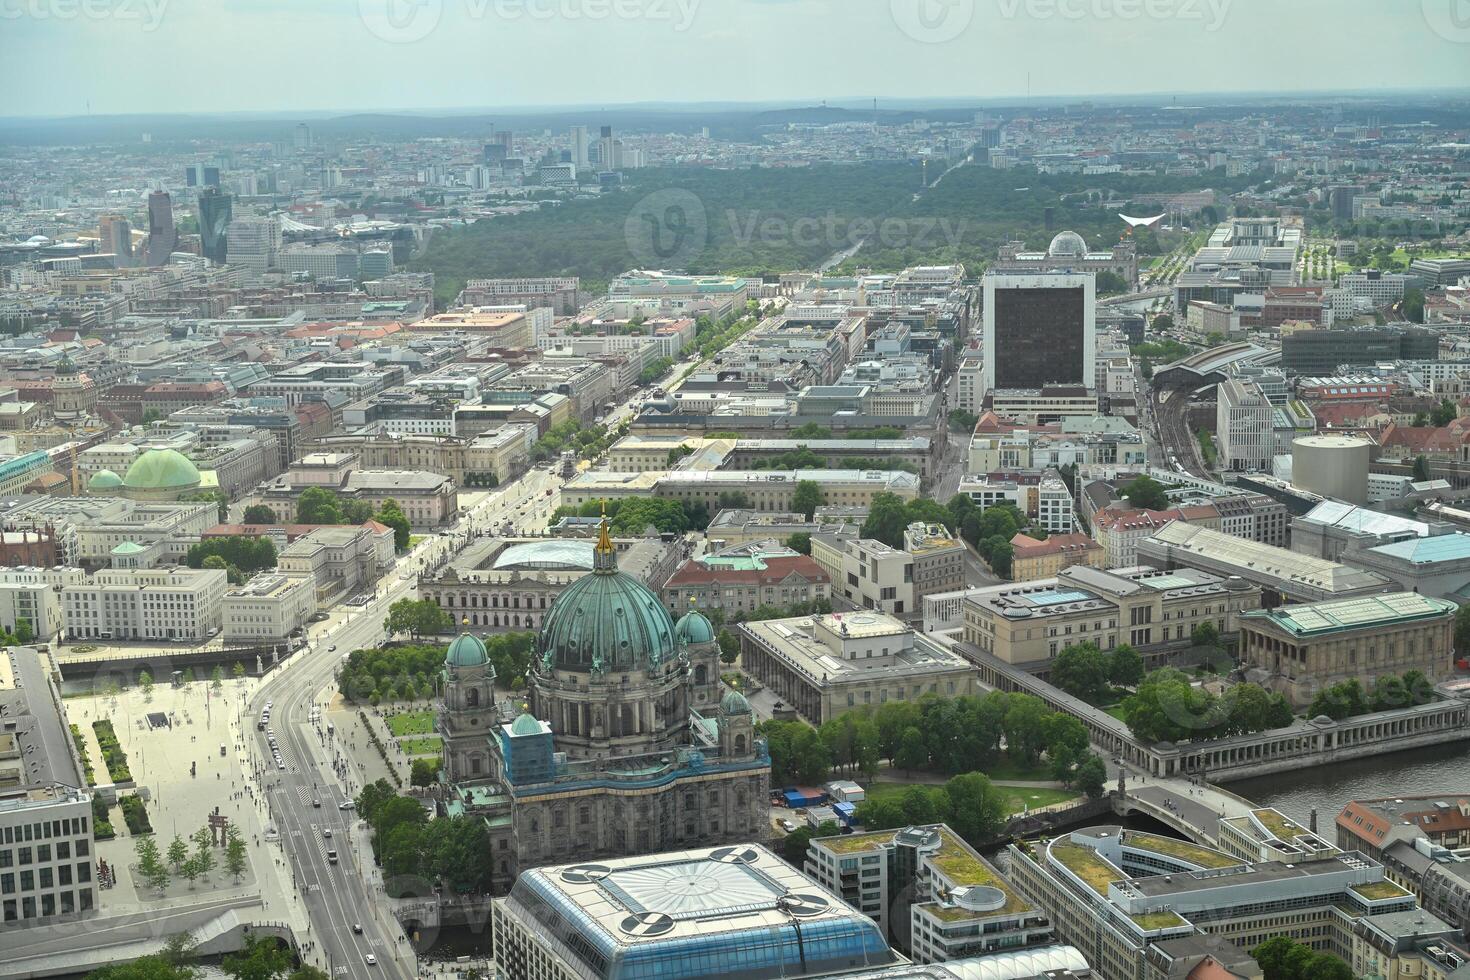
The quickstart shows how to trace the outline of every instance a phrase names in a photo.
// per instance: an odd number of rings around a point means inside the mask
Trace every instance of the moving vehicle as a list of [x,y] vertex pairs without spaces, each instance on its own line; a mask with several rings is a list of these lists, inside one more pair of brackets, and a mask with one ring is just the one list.
[[334,865],[338,863],[338,854],[335,848],[327,850],[327,855],[329,863]]
[[363,929],[361,923],[354,923],[352,929],[355,934],[362,934]]
[[368,953],[370,954],[366,954],[365,960],[368,965],[377,965],[377,960],[374,954]]
[[331,828],[323,828],[323,837],[326,839],[331,839],[333,835]]

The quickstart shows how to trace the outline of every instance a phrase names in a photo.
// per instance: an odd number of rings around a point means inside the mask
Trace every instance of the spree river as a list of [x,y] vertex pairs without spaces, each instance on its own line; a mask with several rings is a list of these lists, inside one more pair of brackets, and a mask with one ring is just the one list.
[[1261,805],[1272,806],[1305,825],[1314,807],[1318,812],[1318,830],[1330,840],[1335,836],[1331,826],[1341,808],[1350,800],[1402,796],[1443,794],[1450,796],[1470,794],[1470,745],[1464,742],[1309,768],[1225,784],[1225,788]]

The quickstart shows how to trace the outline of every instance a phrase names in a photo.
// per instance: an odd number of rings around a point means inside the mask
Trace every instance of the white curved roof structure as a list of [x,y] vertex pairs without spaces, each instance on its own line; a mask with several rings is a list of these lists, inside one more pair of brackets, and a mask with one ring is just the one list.
[[1166,216],[1167,212],[1151,217],[1145,218],[1133,217],[1125,214],[1119,213],[1119,217],[1123,220],[1131,227],[1151,227],[1159,222]]
[[1068,970],[1079,973],[1089,969],[1089,965],[1081,952],[1074,947],[1060,945],[995,954],[977,958],[955,960],[933,965],[937,970],[951,975],[959,980],[1017,980],[1045,975],[1052,971]]

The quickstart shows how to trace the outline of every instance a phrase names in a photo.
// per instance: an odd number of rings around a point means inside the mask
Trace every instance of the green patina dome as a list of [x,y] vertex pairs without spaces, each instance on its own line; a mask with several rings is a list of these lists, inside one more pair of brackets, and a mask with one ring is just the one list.
[[184,454],[172,449],[154,449],[143,453],[129,468],[123,482],[124,488],[140,490],[187,490],[198,486],[201,481],[200,471]]
[[92,475],[87,485],[90,492],[118,489],[123,486],[123,479],[116,473],[109,469],[103,469]]
[[753,713],[751,707],[747,699],[739,692],[732,690],[725,694],[720,703],[720,710],[722,714],[728,715]]
[[681,643],[688,644],[703,644],[713,642],[715,638],[713,627],[709,620],[696,610],[692,609],[679,619],[675,627],[676,636]]
[[448,647],[445,662],[446,666],[459,667],[478,667],[488,663],[488,655],[484,642],[472,635],[467,633],[459,636]]
[[538,638],[538,650],[544,664],[552,669],[609,673],[655,667],[674,658],[676,651],[674,622],[657,597],[637,580],[619,572],[587,574],[559,595],[548,614]]
[[134,542],[124,542],[112,549],[111,554],[123,556],[134,555],[144,552],[146,549]]
[[522,712],[514,721],[511,726],[511,734],[516,736],[535,735],[542,733],[542,728],[539,722],[528,713]]

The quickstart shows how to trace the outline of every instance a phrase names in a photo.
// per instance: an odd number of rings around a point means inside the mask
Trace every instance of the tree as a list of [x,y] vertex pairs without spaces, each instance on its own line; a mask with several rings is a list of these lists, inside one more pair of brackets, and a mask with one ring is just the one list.
[[808,520],[812,519],[816,508],[823,504],[824,498],[820,485],[814,480],[799,480],[796,485],[793,494],[793,508]]
[[150,886],[161,891],[168,883],[170,877],[167,865],[161,859],[157,843],[153,835],[135,837],[135,854],[141,876]]
[[231,825],[228,831],[225,852],[225,867],[232,877],[235,883],[238,884],[248,865],[246,846],[240,833],[235,826]]
[[951,777],[943,786],[950,805],[949,821],[952,828],[970,843],[978,845],[999,835],[1006,823],[1008,806],[1003,796],[985,775],[977,771]]
[[412,786],[425,787],[431,786],[436,782],[438,774],[438,766],[435,760],[427,758],[417,758],[412,761],[410,782]]
[[278,523],[274,510],[267,505],[257,504],[246,507],[243,516],[243,522],[248,525],[274,525]]
[[1070,786],[1073,780],[1076,758],[1071,749],[1065,746],[1060,746],[1048,751],[1048,757],[1050,762],[1052,778],[1065,786]]
[[396,549],[401,552],[408,549],[411,537],[411,526],[401,507],[396,500],[387,499],[377,513],[376,519],[381,523],[393,529]]
[[1121,275],[1105,270],[1097,272],[1095,285],[1097,297],[1104,297],[1128,292],[1129,284]]
[[1431,413],[1431,423],[1436,427],[1446,427],[1458,417],[1458,411],[1454,402],[1445,398]]
[[224,956],[221,966],[223,972],[235,980],[278,980],[292,968],[292,957],[289,951],[270,938],[258,937],[247,939],[246,949],[241,953]]
[[1110,692],[1109,684],[1112,658],[1092,643],[1065,646],[1053,659],[1050,670],[1050,679],[1052,684],[1062,690],[1092,704],[1101,704]]
[[360,525],[374,518],[375,515],[371,504],[363,500],[348,499],[341,502],[343,523]]
[[1167,313],[1163,313],[1154,317],[1151,323],[1152,329],[1157,332],[1165,332],[1172,331],[1175,327],[1174,321],[1172,315]]
[[904,731],[893,761],[898,768],[908,771],[926,768],[930,760],[927,745],[922,732],[916,727],[910,727]]
[[1341,720],[1363,714],[1368,713],[1369,703],[1367,696],[1358,680],[1354,678],[1333,685],[1320,692],[1313,700],[1308,709],[1307,716],[1313,718],[1324,715],[1334,720]]
[[722,662],[726,664],[735,664],[740,651],[740,643],[738,638],[727,629],[721,628],[716,636],[721,652],[720,657]]
[[139,674],[139,683],[145,699],[151,698],[153,692],[154,682],[152,675],[149,671],[145,670]]
[[188,857],[188,848],[183,836],[176,834],[167,848],[167,860],[175,874],[179,873],[184,862]]
[[1079,765],[1074,776],[1074,784],[1091,799],[1098,799],[1104,794],[1107,776],[1105,765],[1100,757],[1095,754],[1089,754]]
[[223,492],[217,489],[209,489],[192,492],[179,499],[184,502],[215,503],[217,520],[222,523],[228,520],[229,499]]
[[1144,677],[1144,668],[1142,659],[1134,647],[1128,644],[1121,644],[1112,651],[1109,679],[1112,684],[1124,687],[1135,687]]
[[1142,475],[1120,488],[1120,496],[1126,497],[1133,508],[1153,510],[1167,510],[1170,506],[1170,501],[1163,486],[1147,475]]
[[236,661],[232,668],[232,677],[237,680],[245,678],[246,670],[243,663]]
[[202,873],[208,874],[216,866],[216,861],[213,851],[213,839],[209,828],[201,827],[191,837],[194,847],[194,859],[198,861]]
[[15,635],[21,645],[30,644],[34,638],[34,631],[30,621],[24,618],[18,618],[16,622]]
[[835,822],[825,821],[815,829],[803,826],[786,836],[782,844],[784,859],[798,869],[803,867],[811,839],[835,836],[840,833],[840,829]]
[[1428,481],[1431,477],[1427,458],[1423,455],[1419,455],[1415,459],[1413,464],[1412,477],[1415,482],[1421,482]]
[[1423,291],[1416,287],[1409,287],[1405,289],[1402,305],[1402,309],[1405,319],[1414,323],[1423,323],[1425,312],[1425,297]]
[[119,963],[106,966],[86,974],[86,980],[194,980],[198,975],[198,971],[188,966],[171,964],[164,955],[142,957],[127,963]]
[[987,547],[983,553],[993,572],[1001,578],[1009,578],[1012,572],[1014,556],[1014,547],[1009,539],[997,536],[987,539]]
[[978,423],[978,417],[972,412],[962,409],[956,409],[949,412],[948,419],[950,427],[953,431],[963,433],[972,433]]
[[1009,697],[1002,725],[1008,751],[1012,756],[1028,764],[1034,764],[1045,747],[1046,725],[1049,712],[1044,703],[1036,696],[1019,694]]
[[786,541],[786,546],[792,550],[804,555],[810,556],[811,552],[811,537],[810,533],[804,532],[798,532],[789,536]]
[[297,523],[319,525],[342,524],[343,520],[342,510],[336,494],[326,488],[312,487],[304,491],[298,500],[297,509]]
[[1456,652],[1462,656],[1470,652],[1470,605],[1460,606],[1456,613],[1454,628],[1454,641]]
[[907,525],[907,519],[904,503],[896,494],[881,492],[874,496],[870,504],[868,516],[861,528],[862,537],[878,540],[895,548],[902,548],[904,531]]
[[189,966],[196,962],[198,957],[198,944],[192,934],[187,932],[181,932],[169,936],[160,955],[169,965],[176,967],[184,967]]
[[211,688],[214,694],[219,694],[223,688],[224,675],[222,666],[216,665],[211,672]]
[[415,600],[404,598],[392,604],[385,622],[385,627],[389,634],[407,633],[415,639],[422,636],[439,635],[452,632],[455,627],[453,617],[432,600]]

